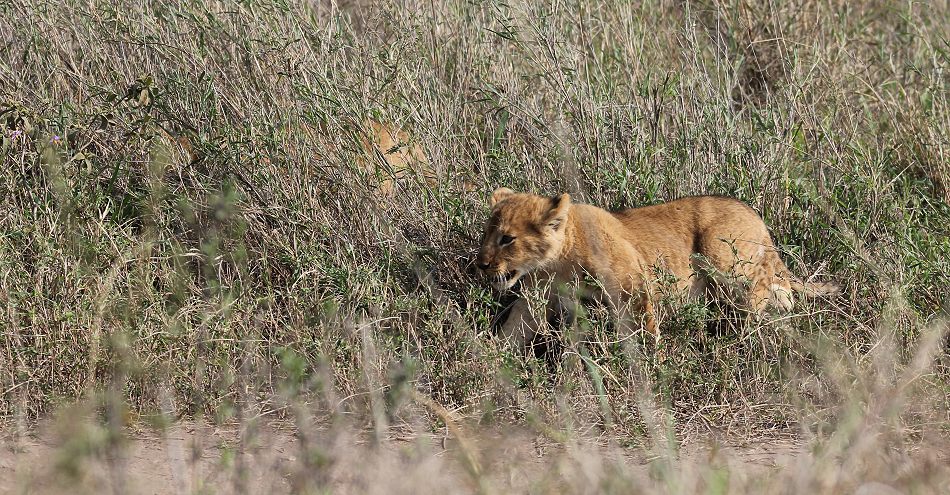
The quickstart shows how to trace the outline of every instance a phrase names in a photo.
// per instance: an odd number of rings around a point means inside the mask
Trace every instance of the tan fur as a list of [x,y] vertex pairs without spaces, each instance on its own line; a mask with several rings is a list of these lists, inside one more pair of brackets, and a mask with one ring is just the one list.
[[[366,172],[380,195],[390,197],[395,193],[397,183],[404,181],[416,174],[430,186],[435,186],[437,182],[436,175],[419,141],[410,135],[408,131],[392,123],[385,123],[367,118],[358,128],[359,151],[355,158],[356,165]],[[308,145],[307,150],[296,150],[313,156],[313,148],[324,148],[332,146],[325,137],[328,130],[301,123],[296,125],[283,127],[280,132],[288,136],[292,135],[301,142]],[[173,134],[163,131],[162,133],[175,161],[185,163],[192,162],[200,158],[189,136],[184,134]],[[258,157],[262,165],[270,165],[269,159],[265,157]],[[463,182],[466,191],[470,189],[470,183]],[[317,160],[323,159],[316,155]]]
[[[674,275],[676,288],[695,295],[705,292],[712,281],[718,286],[739,286],[743,288],[743,301],[750,311],[760,314],[770,305],[786,310],[792,309],[792,290],[811,296],[834,294],[838,290],[834,283],[818,284],[804,283],[790,273],[778,255],[764,222],[749,206],[735,199],[709,196],[690,197],[658,205],[612,212],[590,205],[572,203],[568,193],[555,198],[516,193],[505,187],[493,192],[491,216],[485,230],[477,262],[480,269],[491,278],[499,289],[508,289],[524,277],[531,284],[552,277],[557,285],[580,280],[588,273],[599,282],[611,307],[622,317],[631,309],[643,315],[646,330],[657,335],[654,307],[657,297],[657,271]],[[518,301],[503,329],[509,337],[521,330],[528,339],[539,324],[532,320],[523,301]]]
[[402,179],[412,171],[422,174],[427,183],[434,185],[436,181],[428,160],[422,148],[405,130],[390,124],[381,123],[374,120],[368,120],[363,126],[365,130],[361,137],[361,145],[364,155],[358,158],[358,165],[365,170],[376,172],[382,177],[378,187],[379,192],[389,197],[394,191],[394,182]]

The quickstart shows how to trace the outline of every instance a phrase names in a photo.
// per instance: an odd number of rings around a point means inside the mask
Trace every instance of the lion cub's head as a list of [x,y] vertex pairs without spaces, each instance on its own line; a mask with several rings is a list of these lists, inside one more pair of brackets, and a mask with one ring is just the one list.
[[478,268],[491,278],[494,285],[501,290],[509,289],[525,275],[555,261],[559,255],[564,239],[564,228],[571,206],[571,197],[566,193],[554,198],[525,193],[519,194],[507,188],[499,188],[493,192],[491,200],[492,209],[490,218],[485,230],[477,260]]

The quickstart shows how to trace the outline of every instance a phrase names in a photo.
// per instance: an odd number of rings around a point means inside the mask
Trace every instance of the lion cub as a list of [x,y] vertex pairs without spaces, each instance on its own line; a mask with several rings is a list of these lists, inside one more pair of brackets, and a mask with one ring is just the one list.
[[[500,188],[493,192],[491,199],[492,210],[479,250],[477,266],[501,290],[511,289],[522,277],[534,284],[552,278],[555,286],[583,280],[587,274],[596,279],[602,294],[615,314],[623,319],[632,310],[643,315],[645,329],[658,337],[654,306],[658,298],[656,278],[659,270],[674,275],[676,287],[693,295],[703,294],[710,282],[743,286],[743,300],[750,311],[760,315],[769,305],[788,311],[793,306],[792,289],[811,296],[836,294],[839,287],[833,283],[815,284],[803,282],[791,274],[778,255],[764,222],[752,208],[737,199],[712,196],[689,197],[658,205],[612,212],[590,205],[573,203],[567,193],[552,198]],[[516,302],[502,330],[503,334],[524,344],[535,335],[539,324],[530,315],[524,298]],[[549,308],[557,303],[558,295],[550,294]]]

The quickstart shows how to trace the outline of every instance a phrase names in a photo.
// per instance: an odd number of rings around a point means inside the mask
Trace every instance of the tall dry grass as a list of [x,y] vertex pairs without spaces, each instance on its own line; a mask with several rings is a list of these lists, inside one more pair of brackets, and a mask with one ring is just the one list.
[[[295,418],[300,429],[318,419],[367,426],[380,444],[401,427],[416,433],[457,423],[460,432],[513,422],[565,446],[561,491],[755,491],[835,493],[889,475],[907,491],[939,493],[946,484],[946,471],[915,453],[922,440],[945,437],[950,406],[945,332],[950,261],[948,3],[772,2],[302,2],[0,2],[0,188],[1,414],[22,428],[79,398],[112,430],[197,416],[238,425],[259,417]],[[580,321],[587,332],[553,331],[539,356],[523,356],[497,342],[491,329],[503,305],[471,270],[489,190],[499,185],[545,193],[568,191],[581,200],[607,207],[644,205],[692,194],[724,194],[745,200],[764,216],[793,271],[804,276],[835,277],[847,287],[843,299],[800,303],[794,314],[755,324],[714,303],[671,301],[661,326],[663,353],[651,341],[620,343],[596,310]],[[678,442],[722,433],[731,440],[791,432],[815,449],[796,468],[745,484],[727,474],[685,474],[675,460]],[[391,196],[378,193],[391,169],[365,166],[365,142],[370,120],[403,128],[424,151],[432,170],[400,174]],[[572,445],[597,437],[613,449],[661,452],[659,472],[642,483],[608,455],[571,452]],[[473,449],[459,460],[477,490],[503,491]]]

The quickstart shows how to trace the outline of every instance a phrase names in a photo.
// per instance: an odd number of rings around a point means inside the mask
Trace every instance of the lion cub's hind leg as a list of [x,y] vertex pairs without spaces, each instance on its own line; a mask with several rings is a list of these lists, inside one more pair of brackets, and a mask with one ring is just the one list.
[[742,284],[746,287],[746,291],[743,303],[750,312],[757,316],[763,316],[770,308],[786,313],[792,310],[794,302],[789,281],[781,275],[785,271],[784,266],[773,246],[763,246],[755,252],[750,254],[748,261],[740,261],[736,266],[735,272]]
[[790,312],[794,305],[794,299],[790,282],[787,277],[787,270],[774,247],[768,247],[762,257],[752,275],[752,287],[750,291],[749,301],[753,310],[757,314],[761,315],[769,309],[773,308],[785,313]]
[[738,278],[734,271],[735,262],[727,262],[723,258],[712,259],[700,252],[692,256],[692,264],[693,272],[689,292],[691,298],[705,298],[734,305],[745,297],[745,290],[740,290],[744,284]]
[[763,315],[770,307],[786,312],[791,310],[794,302],[788,280],[780,274],[785,273],[784,265],[767,235],[763,239],[756,241],[723,238],[711,239],[704,243],[701,255],[694,256],[694,266],[699,275],[706,276],[708,286],[713,289],[706,292],[715,292],[719,299],[724,298],[755,315]]

